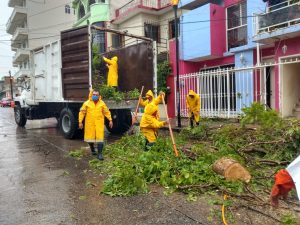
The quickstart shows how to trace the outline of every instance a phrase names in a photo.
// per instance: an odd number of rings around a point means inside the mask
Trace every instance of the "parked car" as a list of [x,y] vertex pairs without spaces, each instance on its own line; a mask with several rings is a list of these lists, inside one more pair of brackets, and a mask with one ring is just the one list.
[[10,107],[11,105],[12,100],[8,98],[3,98],[0,102],[1,107]]

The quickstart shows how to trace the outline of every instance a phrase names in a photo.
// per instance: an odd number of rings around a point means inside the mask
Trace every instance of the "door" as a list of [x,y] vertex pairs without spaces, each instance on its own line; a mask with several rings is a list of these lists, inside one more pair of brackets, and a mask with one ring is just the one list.
[[274,70],[274,66],[270,67],[267,67],[265,71],[266,71],[266,84],[265,82],[266,88],[266,104],[269,108],[274,109],[275,109],[275,87]]

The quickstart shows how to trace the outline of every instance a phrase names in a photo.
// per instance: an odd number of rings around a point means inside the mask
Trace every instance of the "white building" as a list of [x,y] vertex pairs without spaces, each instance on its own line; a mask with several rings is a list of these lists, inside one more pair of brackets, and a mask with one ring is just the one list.
[[75,17],[70,0],[37,0],[33,1],[25,0],[8,0],[8,6],[14,8],[14,9],[7,23],[6,28],[7,33],[12,34],[11,46],[12,50],[16,52],[13,58],[13,66],[20,68],[14,76],[16,78],[28,76],[30,71],[30,51],[55,40],[59,39],[60,31],[71,28],[75,21]]

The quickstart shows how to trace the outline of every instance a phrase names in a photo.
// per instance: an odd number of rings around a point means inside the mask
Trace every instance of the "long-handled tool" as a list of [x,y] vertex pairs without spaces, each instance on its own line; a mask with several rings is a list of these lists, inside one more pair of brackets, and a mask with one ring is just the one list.
[[135,112],[133,117],[132,124],[133,125],[137,120],[137,114],[139,106],[140,101],[141,101],[144,88],[144,86],[142,86],[138,101]]
[[138,121],[137,119],[137,115],[140,101],[141,101],[144,88],[144,87],[143,85],[139,96],[139,97],[137,105],[134,113],[132,119],[132,124],[127,133],[130,134],[134,133],[133,132],[134,126],[137,121]]
[[173,133],[170,122],[168,121],[170,121],[168,115],[167,109],[164,98],[163,96],[162,100],[164,107],[167,118],[169,129],[172,142],[173,146],[173,149],[176,157],[180,156],[179,155],[176,145],[174,138]]

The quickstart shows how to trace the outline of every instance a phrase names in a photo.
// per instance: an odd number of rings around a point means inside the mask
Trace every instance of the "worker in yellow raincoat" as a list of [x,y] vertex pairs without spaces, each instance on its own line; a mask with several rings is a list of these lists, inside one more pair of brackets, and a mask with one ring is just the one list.
[[105,103],[100,99],[99,92],[91,90],[89,97],[89,100],[83,103],[82,107],[80,108],[79,117],[79,128],[83,130],[83,121],[85,118],[84,135],[84,141],[88,143],[91,149],[93,155],[97,154],[94,147],[95,142],[98,146],[98,159],[103,161],[103,157],[102,153],[104,145],[104,116],[109,120],[109,125],[112,129],[113,124],[110,112]]
[[157,131],[158,129],[163,127],[168,122],[162,121],[157,120],[158,106],[152,102],[153,103],[149,103],[145,108],[145,111],[142,117],[140,124],[140,128],[142,133],[145,137],[146,138],[146,142],[145,151],[149,150],[150,147],[156,142],[157,136]]
[[103,59],[107,64],[108,69],[107,86],[116,87],[117,89],[118,85],[118,58],[119,57],[115,56],[110,59],[103,57]]
[[[145,100],[141,99],[140,100],[139,105],[143,107],[146,107],[148,104],[153,102],[156,105],[160,104],[162,101],[162,97],[166,96],[165,95],[165,93],[161,91],[156,99],[155,97],[154,99],[154,95],[152,91],[151,90],[147,90],[149,91],[147,92],[145,97],[147,98]],[[159,119],[159,112],[157,112],[157,117],[155,118]]]
[[190,121],[190,125],[192,129],[194,125],[194,120],[196,123],[196,125],[199,125],[200,115],[200,96],[192,90],[190,90],[186,98],[186,104],[188,109]]

